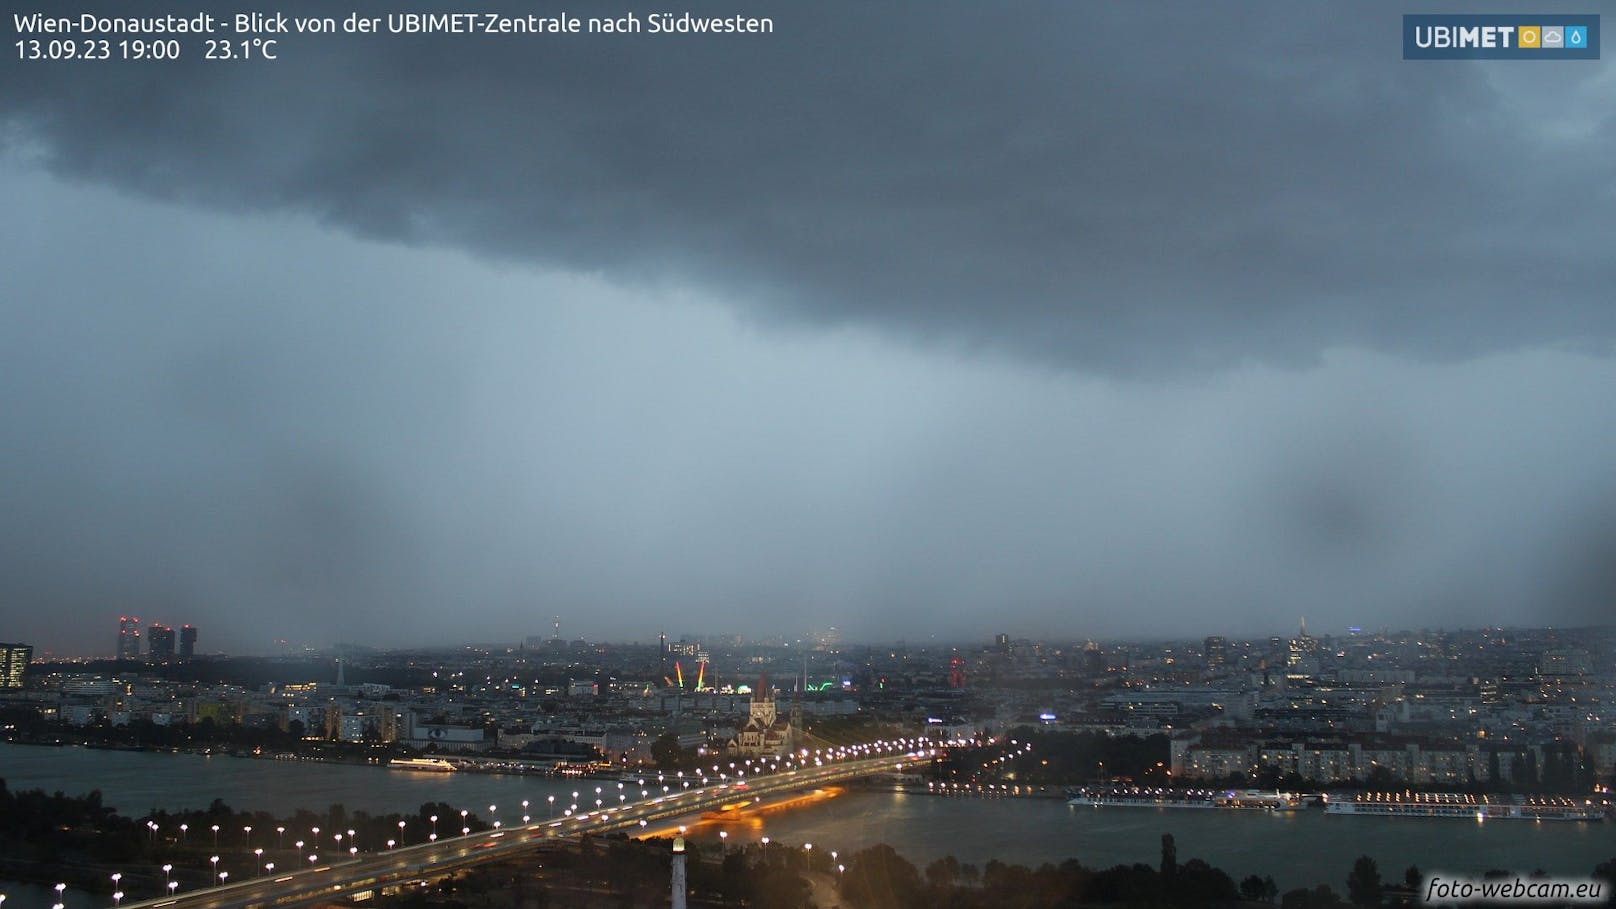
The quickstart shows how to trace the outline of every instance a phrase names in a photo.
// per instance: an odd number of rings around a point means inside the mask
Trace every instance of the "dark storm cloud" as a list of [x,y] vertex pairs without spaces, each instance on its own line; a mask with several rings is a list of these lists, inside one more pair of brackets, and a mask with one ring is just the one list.
[[1616,445],[1616,366],[1607,358],[1535,351],[1436,365],[1348,350],[1304,371],[1252,366],[1168,382],[1126,383],[1000,359],[921,353],[852,331],[759,331],[703,296],[630,293],[601,280],[490,267],[457,254],[359,242],[296,218],[232,217],[149,203],[23,171],[0,174],[0,191],[30,217],[3,223],[0,355],[0,477],[0,628],[47,648],[106,653],[117,614],[201,625],[205,649],[264,651],[272,642],[408,644],[521,639],[561,615],[565,633],[617,639],[729,629],[760,635],[837,624],[855,639],[984,637],[998,631],[1066,637],[1278,633],[1306,615],[1312,628],[1588,621],[1608,588],[1610,452]]
[[[561,615],[567,634],[647,639],[657,630],[774,633],[839,623],[854,637],[1276,633],[1306,614],[1312,627],[1602,621],[1612,589],[1616,363],[1612,362],[1613,109],[1606,65],[1403,64],[1396,7],[1354,6],[925,3],[768,5],[778,33],[750,38],[286,38],[275,65],[23,66],[7,61],[1,78],[0,397],[0,636],[105,653],[116,614],[203,625],[206,648],[262,650],[268,641],[410,643],[521,638]],[[160,8],[133,1],[102,6],[121,15]]]
[[[640,282],[704,286],[748,312],[815,322],[870,324],[941,345],[1002,348],[1079,367],[1141,375],[1253,360],[1305,362],[1327,347],[1353,344],[1443,357],[1549,343],[1608,351],[1616,324],[1608,290],[1616,276],[1616,208],[1591,203],[1616,180],[1616,120],[1600,65],[1422,65],[1398,60],[1401,5],[1183,4],[1145,8],[1115,3],[747,4],[777,21],[775,35],[746,37],[284,38],[278,64],[10,68],[0,113],[54,171],[213,207],[302,211],[367,237],[433,244]],[[332,13],[330,5],[286,2],[282,11]],[[622,12],[617,4],[574,4],[572,13]],[[155,3],[117,3],[119,13],[159,9]]]

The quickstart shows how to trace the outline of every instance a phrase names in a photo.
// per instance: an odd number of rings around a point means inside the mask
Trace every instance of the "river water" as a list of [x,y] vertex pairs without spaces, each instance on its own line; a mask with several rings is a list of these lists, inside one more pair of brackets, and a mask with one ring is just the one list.
[[[1173,833],[1180,862],[1199,857],[1239,878],[1252,873],[1272,875],[1282,889],[1328,883],[1339,892],[1356,857],[1374,857],[1386,879],[1397,881],[1410,863],[1425,871],[1478,872],[1493,868],[1585,876],[1598,864],[1616,857],[1616,823],[1588,823],[1349,817],[1313,811],[1278,815],[1252,811],[1069,807],[1057,799],[985,799],[853,790],[810,807],[704,828],[707,836],[726,829],[730,843],[753,841],[767,834],[776,843],[848,853],[863,846],[886,841],[919,865],[948,853],[980,865],[993,858],[1030,865],[1075,858],[1090,867],[1159,860],[1161,834]],[[135,817],[154,809],[204,808],[217,797],[236,809],[287,813],[298,807],[321,810],[333,803],[373,813],[412,811],[426,801],[440,801],[486,814],[489,804],[499,805],[498,819],[518,822],[523,798],[535,819],[547,815],[552,794],[563,808],[576,791],[611,802],[619,792],[617,781],[486,775],[410,773],[365,766],[0,744],[0,775],[12,790],[39,788],[77,794],[99,787],[107,804]],[[12,897],[5,909],[39,909],[50,904]]]

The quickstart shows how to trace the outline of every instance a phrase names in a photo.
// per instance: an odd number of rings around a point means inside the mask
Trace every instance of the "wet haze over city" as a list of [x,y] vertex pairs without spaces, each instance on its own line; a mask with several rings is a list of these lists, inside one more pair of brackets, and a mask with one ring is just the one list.
[[1350,17],[1296,4],[1198,4],[1147,17],[1125,5],[751,4],[776,22],[771,36],[557,41],[544,48],[495,38],[464,54],[428,54],[412,40],[304,42],[275,66],[7,67],[0,102],[0,188],[10,205],[1,233],[0,618],[4,636],[59,655],[110,653],[117,614],[205,626],[204,650],[248,654],[352,640],[379,646],[522,640],[562,617],[566,637],[649,642],[659,629],[772,635],[837,625],[848,640],[1288,634],[1304,614],[1313,629],[1575,625],[1605,620],[1616,584],[1616,445],[1612,217],[1613,81],[1606,65],[1412,64],[1398,59],[1398,5],[1356,5]]

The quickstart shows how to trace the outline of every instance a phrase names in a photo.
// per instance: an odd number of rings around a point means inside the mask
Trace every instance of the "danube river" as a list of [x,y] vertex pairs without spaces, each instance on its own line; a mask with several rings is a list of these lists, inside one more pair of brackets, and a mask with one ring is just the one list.
[[[854,790],[805,808],[705,827],[708,837],[726,829],[731,844],[769,836],[776,843],[849,853],[863,846],[886,841],[919,865],[947,853],[980,865],[992,858],[1032,865],[1074,858],[1091,867],[1158,860],[1162,833],[1173,833],[1180,861],[1199,857],[1239,878],[1252,873],[1272,875],[1283,889],[1327,883],[1339,891],[1356,856],[1371,855],[1387,879],[1398,879],[1410,863],[1426,871],[1479,872],[1494,868],[1582,876],[1616,855],[1616,823],[1396,819],[1326,815],[1319,810],[1280,815],[1251,811],[1068,807],[1059,799],[980,799]],[[525,798],[534,817],[546,816],[552,794],[563,807],[575,791],[610,802],[620,793],[616,781],[469,774],[426,774],[348,765],[0,744],[0,774],[12,790],[39,788],[76,794],[96,788],[122,813],[137,817],[153,809],[204,808],[217,797],[234,808],[285,813],[298,806],[320,811],[333,803],[373,813],[411,811],[429,800],[486,813],[489,804],[499,805],[498,818],[515,823]]]

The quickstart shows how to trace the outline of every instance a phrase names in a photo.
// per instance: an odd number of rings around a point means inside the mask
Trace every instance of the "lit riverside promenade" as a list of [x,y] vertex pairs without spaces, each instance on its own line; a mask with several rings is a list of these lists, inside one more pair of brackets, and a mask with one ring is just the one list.
[[313,867],[271,877],[255,878],[127,904],[121,909],[224,909],[228,907],[291,906],[352,893],[420,881],[483,862],[504,859],[575,836],[633,830],[714,809],[741,798],[754,799],[841,782],[876,773],[889,772],[932,757],[936,744],[916,739],[902,739],[796,754],[787,759],[800,762],[784,769],[754,776],[724,775],[703,785],[664,794],[656,793],[637,801],[562,818],[463,835],[318,863]]

